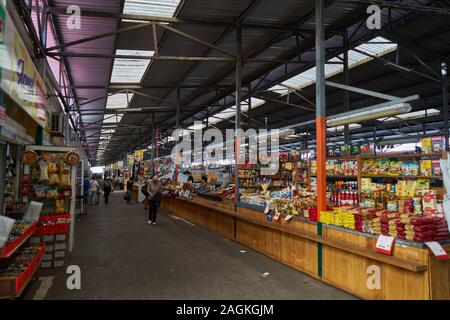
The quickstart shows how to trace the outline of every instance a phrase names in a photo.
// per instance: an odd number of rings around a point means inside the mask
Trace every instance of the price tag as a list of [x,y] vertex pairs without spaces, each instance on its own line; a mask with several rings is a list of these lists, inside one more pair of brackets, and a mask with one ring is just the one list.
[[450,258],[448,254],[447,253],[438,242],[426,242],[425,244],[429,247],[438,260],[446,260]]
[[382,235],[380,235],[377,240],[375,251],[385,254],[390,255],[392,254],[393,246],[395,240],[394,237]]
[[269,205],[266,205],[264,212],[265,214],[269,214],[268,213],[270,209],[269,210]]
[[286,221],[288,221],[292,219],[293,217],[293,215],[288,215],[283,219]]

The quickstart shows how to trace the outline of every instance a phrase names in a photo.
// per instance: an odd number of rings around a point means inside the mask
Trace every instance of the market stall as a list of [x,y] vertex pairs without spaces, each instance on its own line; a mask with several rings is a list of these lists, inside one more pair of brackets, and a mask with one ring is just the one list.
[[[441,165],[448,155],[437,148],[427,148],[428,141],[424,140],[419,152],[399,153],[383,153],[361,152],[361,148],[355,148],[355,154],[334,154],[327,159],[327,211],[317,211],[315,176],[316,170],[313,156],[294,151],[280,155],[280,171],[274,176],[260,176],[258,168],[253,165],[243,165],[239,167],[240,189],[240,201],[234,201],[234,184],[224,188],[209,184],[184,186],[163,199],[162,207],[187,220],[241,243],[292,267],[362,298],[373,299],[450,299],[450,286],[448,280],[450,272],[450,261],[435,255],[429,248],[436,244],[448,253],[450,249],[450,232],[444,215],[443,200],[445,192]],[[388,253],[381,253],[379,249],[381,238],[394,241]],[[369,277],[375,273],[380,276],[380,283],[373,286],[368,284]],[[442,143],[442,138],[432,140]]]

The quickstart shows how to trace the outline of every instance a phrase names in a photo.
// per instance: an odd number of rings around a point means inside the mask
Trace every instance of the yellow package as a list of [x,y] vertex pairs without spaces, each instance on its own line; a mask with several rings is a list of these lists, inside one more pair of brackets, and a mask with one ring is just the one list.
[[404,180],[399,180],[396,186],[396,196],[400,197],[405,196],[406,190],[406,181]]
[[421,160],[420,163],[420,175],[423,176],[431,176],[432,174],[432,161],[430,160]]
[[421,139],[421,143],[422,151],[427,154],[431,154],[432,152],[432,141],[431,137],[427,137],[429,138],[423,138]]
[[416,181],[414,180],[408,180],[406,184],[405,196],[404,194],[404,196],[413,198],[415,196],[416,190]]

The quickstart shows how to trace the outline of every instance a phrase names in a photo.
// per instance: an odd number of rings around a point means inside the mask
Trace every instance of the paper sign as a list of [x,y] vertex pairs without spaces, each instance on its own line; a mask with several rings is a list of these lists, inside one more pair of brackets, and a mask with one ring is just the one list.
[[273,219],[275,222],[279,220],[281,214],[278,212],[276,212],[273,218]]
[[450,258],[448,254],[447,253],[438,242],[426,242],[425,244],[429,247],[438,260],[446,260]]
[[293,215],[288,215],[283,219],[286,221],[288,221],[292,219],[293,217]]
[[267,214],[268,213],[270,209],[269,210],[269,206],[268,204],[265,208],[264,213]]
[[43,203],[35,201],[31,201],[23,217],[23,219],[27,221],[38,222],[43,205]]
[[0,248],[2,248],[8,239],[15,222],[15,220],[4,216],[0,216]]
[[392,254],[393,246],[395,240],[394,237],[382,235],[380,235],[377,240],[375,251],[389,255],[391,255]]

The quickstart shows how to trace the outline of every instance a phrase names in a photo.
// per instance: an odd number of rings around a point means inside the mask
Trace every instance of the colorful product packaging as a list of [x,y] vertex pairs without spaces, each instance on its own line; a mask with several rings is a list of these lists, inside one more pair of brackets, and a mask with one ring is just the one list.
[[432,137],[431,140],[431,148],[433,153],[440,153],[444,152],[445,148],[445,138],[442,136],[438,136],[436,137]]
[[432,141],[430,137],[426,137],[428,138],[422,138],[421,141],[422,152],[424,152],[426,154],[431,154],[432,152]]
[[432,174],[432,161],[430,160],[421,160],[420,163],[420,175],[423,176],[431,176]]

